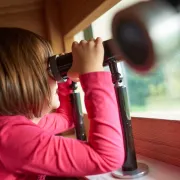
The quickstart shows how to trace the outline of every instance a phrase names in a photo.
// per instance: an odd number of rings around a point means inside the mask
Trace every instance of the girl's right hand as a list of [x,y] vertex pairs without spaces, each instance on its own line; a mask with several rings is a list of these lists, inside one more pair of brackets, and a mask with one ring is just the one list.
[[83,40],[79,43],[75,41],[74,43],[73,41],[72,48],[73,62],[72,66],[68,72],[68,76],[71,80],[76,82],[79,81],[79,76],[82,74],[93,72],[95,72],[104,71],[103,66],[104,53],[104,49],[101,38],[97,38],[96,40],[92,39],[93,40],[87,41]]

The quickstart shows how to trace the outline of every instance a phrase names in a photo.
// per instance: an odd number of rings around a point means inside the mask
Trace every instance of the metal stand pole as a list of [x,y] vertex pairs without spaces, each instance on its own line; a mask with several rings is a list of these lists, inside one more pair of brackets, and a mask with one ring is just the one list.
[[135,150],[133,137],[132,130],[130,113],[128,104],[128,100],[126,87],[122,85],[122,81],[123,79],[120,73],[119,72],[116,59],[109,61],[109,66],[111,71],[112,77],[113,82],[115,86],[115,89],[120,115],[122,122],[123,133],[125,152],[125,161],[123,166],[122,169],[112,172],[112,175],[117,178],[124,179],[132,179],[137,178],[143,176],[148,173],[148,166],[145,164],[141,163],[137,163],[136,155]]
[[[84,125],[84,121],[83,116],[81,103],[80,98],[80,93],[76,92],[77,88],[77,83],[73,82],[72,83],[70,87],[72,89],[72,93],[70,95],[72,105],[73,117],[73,122],[75,123],[75,127],[76,137],[78,140],[86,141],[86,135]],[[70,177],[72,178],[64,177],[58,177],[46,176],[45,180],[77,180],[80,178]]]
[[77,88],[77,83],[73,82],[72,81],[71,88],[73,91],[71,95],[70,94],[71,98],[73,114],[73,117],[75,125],[75,128],[76,136],[78,140],[86,141],[87,140],[86,137],[85,129],[84,125],[84,121],[82,109],[80,97],[80,93],[76,92]]

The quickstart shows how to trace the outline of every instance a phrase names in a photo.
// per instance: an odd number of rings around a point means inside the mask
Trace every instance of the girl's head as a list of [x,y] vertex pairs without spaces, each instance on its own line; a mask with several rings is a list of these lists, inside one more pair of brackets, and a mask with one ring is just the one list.
[[41,117],[45,113],[47,113],[53,109],[59,107],[59,101],[58,97],[56,93],[57,87],[57,83],[52,79],[48,75],[47,69],[48,57],[52,56],[52,50],[49,44],[41,37],[27,30],[16,28],[0,28],[0,115],[23,115],[29,118]]

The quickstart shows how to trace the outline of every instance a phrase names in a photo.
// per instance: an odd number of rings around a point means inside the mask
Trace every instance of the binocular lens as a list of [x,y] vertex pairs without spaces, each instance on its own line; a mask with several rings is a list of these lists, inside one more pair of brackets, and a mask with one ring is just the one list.
[[143,30],[135,23],[131,21],[125,21],[127,22],[122,22],[117,25],[116,30],[117,34],[114,36],[116,36],[116,40],[118,43],[122,51],[127,58],[129,60],[133,60],[133,64],[138,65],[142,65],[147,62],[145,61],[147,60],[149,55],[147,54],[149,53],[148,42],[145,40],[147,39],[145,35]]

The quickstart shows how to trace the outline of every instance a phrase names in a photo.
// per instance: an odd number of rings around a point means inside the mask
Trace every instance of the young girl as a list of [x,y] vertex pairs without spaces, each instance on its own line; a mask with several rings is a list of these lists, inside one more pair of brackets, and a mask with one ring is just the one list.
[[[41,37],[29,31],[17,28],[0,28],[0,180],[37,180],[38,175],[43,175],[65,177],[77,177],[108,172],[116,169],[122,166],[124,159],[124,150],[122,132],[114,89],[111,78],[110,72],[103,72],[103,61],[104,51],[101,38],[88,41],[74,42],[72,46],[73,60],[73,65],[69,72],[69,78],[76,81],[79,80],[85,93],[85,102],[88,114],[90,125],[88,141],[84,142],[74,139],[56,136],[55,134],[60,133],[73,127],[70,101],[69,96],[70,91],[69,89],[70,79],[66,83],[58,84],[50,75],[48,71],[48,58],[53,55],[50,45]],[[56,109],[56,112],[52,111]]]

